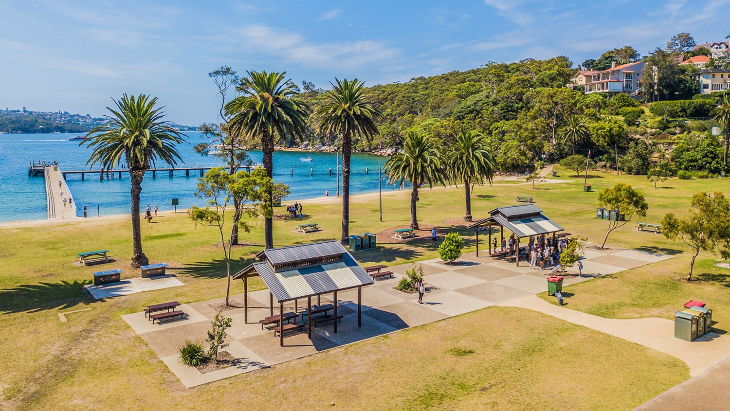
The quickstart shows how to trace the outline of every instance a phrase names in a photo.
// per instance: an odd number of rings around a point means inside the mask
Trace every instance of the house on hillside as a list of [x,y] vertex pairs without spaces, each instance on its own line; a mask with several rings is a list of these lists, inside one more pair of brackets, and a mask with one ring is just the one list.
[[697,67],[701,69],[707,64],[709,63],[710,59],[709,57],[702,55],[700,55],[687,59],[680,63],[682,65],[689,64],[693,64]]
[[612,67],[606,70],[594,72],[586,77],[585,94],[596,93],[596,92],[613,94],[624,93],[634,96],[638,95],[640,79],[644,66],[644,62],[641,61],[619,65],[612,63]]
[[567,86],[569,88],[575,88],[576,86],[585,85],[590,77],[597,72],[592,70],[579,70],[571,79]]
[[711,57],[714,58],[725,56],[730,50],[730,41],[724,41],[722,42],[717,42],[698,44],[692,48],[695,50],[701,47],[707,48],[711,53]]
[[723,91],[730,88],[730,70],[716,69],[702,69],[699,76],[700,84],[700,94],[709,94],[715,91]]

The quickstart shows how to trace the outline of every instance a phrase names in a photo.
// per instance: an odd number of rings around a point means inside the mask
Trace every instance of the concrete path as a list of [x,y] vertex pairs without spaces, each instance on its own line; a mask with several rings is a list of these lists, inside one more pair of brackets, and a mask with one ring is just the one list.
[[669,354],[685,362],[690,369],[690,374],[694,377],[699,375],[730,355],[730,338],[717,338],[721,336],[713,332],[691,342],[674,338],[674,324],[671,320],[656,318],[626,319],[610,319],[592,315],[551,304],[536,296],[533,295],[505,302],[499,305],[529,309],[553,316],[569,322],[597,330],[644,346],[655,350]]
[[45,180],[47,201],[48,219],[57,220],[62,220],[77,219],[76,206],[72,201],[73,199],[70,190],[57,166],[52,165],[45,168],[44,176]]
[[539,171],[539,175],[542,177],[546,177],[547,176],[551,173],[553,169],[553,165],[548,165]]

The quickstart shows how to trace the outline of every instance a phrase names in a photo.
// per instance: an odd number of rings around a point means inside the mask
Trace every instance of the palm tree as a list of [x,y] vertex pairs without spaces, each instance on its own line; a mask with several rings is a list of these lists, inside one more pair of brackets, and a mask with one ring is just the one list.
[[564,141],[572,143],[573,150],[573,154],[576,154],[576,146],[586,139],[589,135],[589,131],[584,119],[578,115],[571,115],[568,119],[566,126],[562,129],[562,134]]
[[[273,178],[273,155],[276,141],[283,139],[287,136],[303,137],[306,126],[306,118],[309,108],[306,104],[295,97],[299,90],[290,79],[285,79],[285,73],[248,71],[247,76],[241,80],[238,90],[242,94],[226,104],[225,109],[226,114],[232,117],[229,123],[230,131],[235,135],[244,136],[259,143],[263,154],[263,164],[269,178]],[[273,225],[271,209],[273,201],[271,192],[266,199],[267,205],[265,214],[265,248],[273,248]]]
[[403,151],[393,156],[386,162],[385,173],[391,183],[398,183],[402,189],[406,181],[412,184],[411,203],[411,228],[418,229],[416,209],[416,204],[419,199],[418,192],[419,188],[426,182],[431,188],[434,183],[443,183],[445,176],[441,155],[430,138],[415,132],[409,132],[405,139]]
[[454,182],[463,182],[465,187],[466,207],[464,218],[465,221],[472,221],[470,196],[472,188],[476,184],[484,184],[485,179],[491,184],[496,166],[491,152],[488,148],[485,140],[482,135],[475,131],[462,128],[461,132],[457,135],[454,143],[449,153],[447,163],[449,171]]
[[712,113],[714,118],[719,124],[725,128],[724,145],[724,151],[723,164],[727,170],[728,144],[730,137],[730,99],[728,96],[724,96],[722,100],[722,104],[715,108]]
[[342,206],[342,231],[341,242],[347,242],[349,238],[349,199],[350,167],[353,137],[364,137],[369,139],[378,132],[375,120],[383,115],[364,95],[364,82],[355,79],[351,81],[336,79],[336,84],[332,85],[333,89],[324,94],[324,102],[316,112],[320,118],[319,132],[323,134],[339,134],[342,138],[342,193],[343,197]]
[[140,224],[140,196],[142,189],[141,185],[146,171],[159,159],[173,166],[181,159],[175,145],[184,142],[183,135],[163,121],[164,114],[161,108],[155,108],[157,97],[151,98],[143,94],[136,97],[124,94],[121,100],[114,100],[116,109],[107,108],[111,114],[106,116],[108,123],[93,128],[81,144],[86,144],[94,150],[87,164],[92,165],[100,162],[103,170],[110,170],[116,165],[126,163],[131,178],[131,204],[133,239],[133,249],[132,266],[137,267],[148,264],[149,260],[142,251]]

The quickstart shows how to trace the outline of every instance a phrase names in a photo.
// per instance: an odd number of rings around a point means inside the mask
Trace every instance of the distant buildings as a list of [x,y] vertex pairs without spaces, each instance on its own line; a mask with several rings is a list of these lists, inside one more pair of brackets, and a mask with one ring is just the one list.
[[730,70],[718,69],[702,69],[699,76],[700,84],[700,94],[709,94],[715,91],[724,91],[730,88]]
[[625,93],[634,96],[638,94],[640,78],[644,67],[643,61],[618,65],[613,62],[611,68],[601,71],[580,71],[573,79],[578,86],[577,81],[584,82],[585,90],[585,94],[597,93],[606,93],[610,94]]
[[680,64],[684,65],[685,64],[693,64],[697,67],[701,69],[707,64],[709,63],[710,59],[709,57],[703,55],[699,55],[685,60],[680,63]]
[[711,54],[712,59],[725,56],[730,52],[730,41],[721,41],[723,42],[718,42],[698,44],[694,46],[693,50],[703,47],[709,49]]

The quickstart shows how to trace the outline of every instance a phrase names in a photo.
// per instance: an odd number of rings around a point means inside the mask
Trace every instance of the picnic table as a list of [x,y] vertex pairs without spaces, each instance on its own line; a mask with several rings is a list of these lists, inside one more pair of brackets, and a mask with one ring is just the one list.
[[171,311],[175,311],[175,308],[181,304],[175,300],[170,302],[162,303],[148,306],[144,311],[146,317],[151,315],[153,312],[164,311],[170,312]]
[[120,281],[120,276],[123,270],[119,269],[112,270],[93,273],[94,277],[94,285],[101,285],[109,283],[118,282]]
[[141,266],[141,277],[144,278],[149,278],[149,277],[165,275],[165,269],[168,265],[164,263],[148,265]]
[[406,238],[414,237],[415,235],[414,230],[411,228],[408,228],[404,229],[394,230],[394,236],[401,239]]
[[[281,318],[280,314],[274,316],[270,316],[263,319],[259,321],[263,329],[265,325],[278,324]],[[294,312],[288,312],[283,314],[284,323],[296,318],[298,318],[298,314]]]
[[318,224],[316,223],[309,223],[311,224],[306,224],[298,225],[297,230],[299,232],[305,233],[317,231],[319,230]]
[[110,250],[96,250],[98,251],[93,251],[78,253],[76,254],[79,258],[79,262],[83,265],[87,265],[90,263],[96,263],[107,262],[108,258],[107,254]]
[[526,196],[517,196],[516,199],[517,202],[522,202],[533,203],[534,201],[532,197]]
[[316,314],[324,313],[326,315],[329,310],[333,310],[335,305],[331,304],[323,304],[325,305],[315,306],[311,309],[311,313],[313,317]]
[[390,271],[382,271],[381,273],[381,269],[386,268],[388,267],[385,265],[375,265],[373,266],[365,267],[366,272],[374,279],[387,276],[393,277],[393,273]]
[[657,233],[661,233],[661,228],[662,228],[661,224],[641,223],[641,222],[637,224],[637,231],[651,230]]

